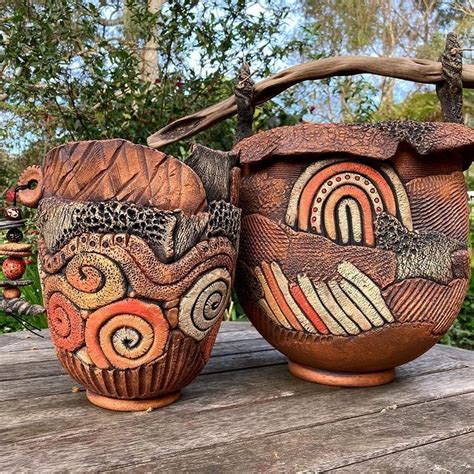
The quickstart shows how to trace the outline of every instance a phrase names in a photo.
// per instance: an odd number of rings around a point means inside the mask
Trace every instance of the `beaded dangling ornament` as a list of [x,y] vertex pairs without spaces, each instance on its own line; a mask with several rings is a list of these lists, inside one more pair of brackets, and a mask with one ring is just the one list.
[[46,310],[40,305],[32,304],[21,297],[21,287],[31,285],[33,281],[22,278],[26,269],[26,264],[25,257],[30,257],[32,254],[30,244],[23,242],[23,233],[21,230],[27,220],[22,217],[21,209],[16,205],[16,193],[22,189],[27,189],[30,185],[16,186],[13,205],[5,207],[2,211],[3,218],[0,218],[0,231],[6,231],[6,238],[7,242],[0,244],[0,259],[3,259],[1,269],[5,279],[0,281],[0,287],[3,291],[0,297],[0,309],[23,325],[26,329],[38,335],[34,330],[39,329],[23,318],[39,315]]

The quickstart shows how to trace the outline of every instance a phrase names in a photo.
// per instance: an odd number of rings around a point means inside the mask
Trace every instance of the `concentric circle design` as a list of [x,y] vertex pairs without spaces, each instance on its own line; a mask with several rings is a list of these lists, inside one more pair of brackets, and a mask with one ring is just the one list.
[[285,222],[297,230],[319,234],[330,239],[340,245],[357,245],[375,247],[375,219],[380,213],[385,212],[399,219],[410,231],[413,227],[410,206],[406,191],[397,173],[390,165],[383,163],[373,164],[337,158],[333,159],[320,160],[306,168],[294,184],[290,197]]
[[54,344],[59,348],[71,351],[75,350],[84,344],[84,322],[77,307],[60,293],[56,292],[51,295],[47,303],[48,324]]
[[223,314],[227,305],[229,297],[231,284],[231,275],[226,269],[218,268],[207,273],[194,283],[194,284],[181,299],[179,309],[179,327],[185,334],[201,341]]
[[134,368],[152,361],[161,356],[164,351],[169,332],[169,326],[160,308],[156,305],[148,304],[136,299],[126,299],[101,308],[91,314],[86,323],[85,339],[89,355],[94,364],[100,368],[109,368],[113,367],[121,369]]

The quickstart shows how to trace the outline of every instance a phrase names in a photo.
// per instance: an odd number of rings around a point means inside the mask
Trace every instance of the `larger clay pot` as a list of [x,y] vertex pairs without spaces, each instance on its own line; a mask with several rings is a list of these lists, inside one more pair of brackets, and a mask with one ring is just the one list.
[[181,389],[194,379],[208,360],[230,295],[240,226],[240,210],[236,207],[239,171],[234,165],[233,155],[196,146],[186,164],[160,152],[122,140],[71,143],[55,149],[45,156],[42,167],[30,167],[21,175],[20,183],[37,182],[36,188],[20,191],[19,198],[25,205],[38,206],[38,222],[40,230],[39,255],[44,298],[52,338],[62,365],[75,380],[86,387],[89,400],[96,405],[117,410],[140,410],[162,406],[177,400]]
[[290,372],[301,378],[326,384],[348,386],[378,385],[392,380],[396,367],[419,356],[435,344],[452,324],[463,302],[470,277],[470,254],[467,245],[469,231],[467,194],[463,171],[471,163],[474,146],[474,131],[459,124],[419,123],[406,121],[362,126],[305,124],[274,129],[245,139],[235,147],[245,168],[241,184],[242,230],[237,287],[244,309],[260,333],[276,348],[288,357]]

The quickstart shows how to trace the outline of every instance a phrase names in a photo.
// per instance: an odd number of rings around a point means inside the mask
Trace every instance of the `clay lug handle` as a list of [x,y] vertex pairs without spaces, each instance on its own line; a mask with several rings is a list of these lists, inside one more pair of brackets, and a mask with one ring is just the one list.
[[43,194],[44,181],[42,167],[35,165],[33,165],[26,168],[22,173],[17,183],[17,186],[23,186],[30,185],[31,187],[24,189],[18,189],[17,195],[19,202],[25,206],[35,209]]

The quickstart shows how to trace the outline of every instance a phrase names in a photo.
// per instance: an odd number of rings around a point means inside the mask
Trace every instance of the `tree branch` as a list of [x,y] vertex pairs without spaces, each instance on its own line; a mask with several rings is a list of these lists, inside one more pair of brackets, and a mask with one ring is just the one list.
[[[260,104],[274,97],[285,90],[294,85],[307,80],[321,79],[336,76],[346,76],[367,73],[390,77],[422,83],[435,84],[444,80],[441,63],[429,60],[405,58],[383,58],[356,56],[342,56],[312,61],[286,69],[255,84],[253,100],[254,105]],[[194,135],[237,113],[235,95],[228,98],[203,110],[177,120],[163,128],[148,138],[148,145],[157,148],[164,146]],[[462,72],[462,80],[464,88],[474,88],[474,65],[465,65]]]
[[99,24],[103,26],[108,27],[123,25],[124,24],[124,20],[123,16],[113,19],[101,18],[99,20]]

